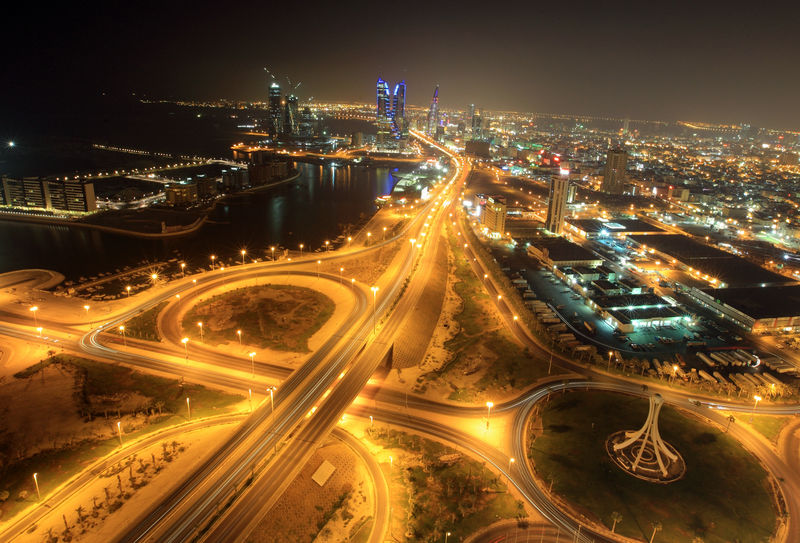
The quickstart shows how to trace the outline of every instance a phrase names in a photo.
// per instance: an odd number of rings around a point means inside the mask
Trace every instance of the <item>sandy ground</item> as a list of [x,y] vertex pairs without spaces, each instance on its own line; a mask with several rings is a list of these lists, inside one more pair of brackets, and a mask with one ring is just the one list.
[[268,278],[241,281],[228,285],[224,285],[209,291],[202,296],[192,299],[192,304],[185,304],[178,315],[178,322],[182,322],[185,314],[190,308],[202,302],[227,291],[250,286],[262,286],[268,284],[295,285],[316,290],[326,295],[334,302],[335,308],[333,313],[326,323],[308,340],[309,353],[297,353],[250,346],[244,337],[241,347],[233,337],[230,342],[217,345],[218,350],[236,353],[246,357],[251,352],[256,352],[255,361],[267,360],[275,364],[284,364],[288,366],[299,366],[309,358],[335,331],[347,317],[355,304],[350,284],[340,284],[334,281],[301,276],[273,276]]
[[[41,450],[59,447],[87,438],[103,438],[115,435],[114,421],[98,418],[88,423],[80,416],[74,395],[76,383],[75,375],[72,370],[56,365],[51,365],[31,377],[25,379],[7,378],[0,387],[0,430],[6,430],[6,438],[14,444],[15,459],[31,456]],[[129,424],[128,417],[124,417],[124,424]]]
[[[27,533],[17,540],[21,543],[40,543],[48,541],[48,529],[52,529],[52,533],[63,538],[64,526],[64,514],[74,541],[105,543],[113,540],[140,515],[149,510],[153,503],[181,482],[182,475],[195,469],[216,449],[215,445],[227,438],[236,429],[236,423],[223,426],[217,426],[184,434],[178,442],[183,451],[177,450],[170,463],[162,458],[163,450],[160,444],[140,451],[135,460],[130,457],[115,469],[110,468],[104,472],[92,483],[86,486],[66,503],[56,507],[39,523],[35,531]],[[76,510],[79,505],[83,507],[84,523],[78,523]],[[109,504],[117,509],[109,514],[105,489],[109,489]],[[130,475],[132,471],[137,487],[131,485]],[[154,455],[158,471],[154,470],[153,457]],[[141,466],[138,459],[143,461],[144,470],[140,472]],[[124,498],[120,498],[120,480]],[[130,459],[132,468],[127,467]]]
[[[442,310],[435,328],[425,356],[419,365],[391,371],[386,378],[386,384],[392,387],[409,388],[420,382],[419,378],[430,372],[438,369],[452,360],[455,354],[445,347],[446,342],[456,336],[461,329],[455,317],[463,308],[463,301],[454,289],[456,281],[454,257],[448,246],[448,276]],[[466,371],[448,371],[446,379],[428,379],[423,382],[427,385],[424,391],[417,390],[416,393],[428,398],[439,400],[448,398],[453,390],[453,386],[460,388],[468,388],[483,377],[483,368],[497,358],[495,354],[479,344],[466,357]],[[481,303],[487,322],[492,324],[486,331],[499,327],[501,321],[494,305],[487,301]]]
[[60,352],[60,349],[54,349],[43,344],[28,342],[17,338],[4,337],[0,343],[0,385],[14,379],[13,374],[25,369],[38,362],[48,357],[48,350],[56,350]]
[[[346,541],[362,527],[368,530],[370,526],[364,526],[372,516],[375,506],[369,473],[357,455],[347,446],[335,439],[329,439],[326,444],[317,450],[304,468],[249,537],[248,541],[254,543],[274,543],[290,541],[294,543],[332,543]],[[324,486],[320,487],[310,478],[326,459],[337,468]],[[349,496],[327,523],[323,524],[325,514],[331,512],[337,501],[344,493]]]

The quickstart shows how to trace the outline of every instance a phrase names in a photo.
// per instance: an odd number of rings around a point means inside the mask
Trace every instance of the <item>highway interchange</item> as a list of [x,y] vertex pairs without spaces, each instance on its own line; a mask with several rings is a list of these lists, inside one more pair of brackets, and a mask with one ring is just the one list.
[[[716,423],[725,424],[720,410],[750,411],[752,404],[724,403],[653,383],[646,392],[641,384],[605,374],[553,352],[516,321],[487,268],[469,246],[464,249],[477,276],[482,277],[509,330],[542,361],[552,357],[556,366],[570,372],[542,382],[513,400],[495,406],[493,412],[512,421],[501,443],[449,422],[454,419],[482,421],[487,409],[433,401],[369,382],[399,334],[426,285],[436,250],[436,242],[447,220],[466,238],[467,220],[461,216],[458,201],[470,168],[469,162],[415,133],[424,143],[435,146],[453,160],[450,176],[396,237],[371,246],[311,255],[304,259],[249,264],[205,273],[171,283],[153,293],[134,297],[121,309],[103,319],[103,324],[79,336],[76,330],[86,329],[85,321],[63,322],[40,318],[51,342],[56,338],[65,349],[155,372],[177,375],[191,381],[241,391],[259,387],[263,397],[269,385],[278,383],[272,402],[264,401],[244,419],[216,453],[139,518],[131,520],[130,529],[116,540],[122,542],[232,541],[245,539],[345,414],[382,421],[393,426],[433,437],[483,459],[511,482],[518,492],[550,522],[561,540],[614,541],[612,534],[592,530],[554,505],[525,462],[510,463],[510,458],[527,458],[525,433],[529,414],[537,402],[562,389],[603,389],[638,395],[659,391],[667,402],[696,413]],[[177,314],[197,297],[224,286],[262,279],[318,276],[322,289],[348,289],[353,307],[334,333],[298,368],[238,357],[196,344],[186,365]],[[796,525],[800,512],[797,472],[797,437],[788,438],[784,446],[791,459],[785,462],[770,447],[736,424],[729,431],[761,460],[780,484],[789,512],[785,541],[800,541]],[[399,240],[417,240],[401,244],[399,252],[377,284],[377,294],[362,284],[342,286],[338,275],[318,273],[315,261],[340,261]],[[129,349],[121,346],[116,326],[165,300],[172,300],[159,318],[166,342],[158,344],[127,339]],[[0,327],[0,334],[33,341],[41,340],[27,317],[7,312]],[[0,541],[12,541],[47,513],[45,508],[34,508],[0,533]],[[378,514],[369,541],[384,542],[388,514],[385,493],[378,498]],[[88,471],[50,499],[64,500],[97,471]],[[799,413],[799,406],[765,406],[758,411],[779,414]],[[501,541],[502,531],[494,528],[481,536],[480,541]],[[545,540],[555,540],[550,528]],[[131,454],[125,447],[115,455]]]

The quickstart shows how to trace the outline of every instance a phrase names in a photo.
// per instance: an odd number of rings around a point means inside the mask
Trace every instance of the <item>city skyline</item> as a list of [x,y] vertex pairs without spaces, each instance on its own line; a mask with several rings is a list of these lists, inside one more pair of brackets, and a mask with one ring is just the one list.
[[[612,10],[586,5],[567,13],[555,13],[546,6],[509,6],[508,12],[484,17],[477,11],[463,10],[453,15],[433,6],[422,21],[379,22],[373,10],[316,6],[307,24],[270,25],[270,41],[266,46],[254,33],[240,31],[244,25],[257,25],[273,16],[292,17],[291,8],[251,9],[246,23],[234,14],[220,18],[214,7],[201,5],[189,12],[173,7],[133,12],[111,6],[83,12],[74,8],[38,15],[35,20],[22,13],[11,14],[6,96],[16,103],[47,97],[51,101],[102,92],[117,94],[137,93],[155,97],[264,99],[264,68],[302,82],[298,97],[330,101],[370,101],[370,91],[359,82],[382,76],[411,83],[406,102],[426,108],[432,87],[442,86],[441,108],[464,109],[473,102],[488,110],[529,111],[672,121],[742,122],[770,128],[799,129],[800,117],[791,91],[800,80],[785,64],[800,48],[792,36],[796,25],[792,7],[781,18],[756,10],[742,11],[675,5],[667,12],[654,7],[635,9],[622,4]],[[58,94],[33,82],[42,70],[59,82]],[[33,48],[26,37],[33,31],[46,37]],[[399,45],[387,51],[369,46],[388,40]],[[305,38],[311,21],[324,20],[313,36]],[[358,31],[344,34],[341,30],[356,22]],[[226,38],[210,39],[209,32]]]

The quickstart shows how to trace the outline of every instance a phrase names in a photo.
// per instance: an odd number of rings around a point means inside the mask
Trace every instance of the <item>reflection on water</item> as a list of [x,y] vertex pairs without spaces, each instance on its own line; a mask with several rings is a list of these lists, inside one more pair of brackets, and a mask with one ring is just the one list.
[[295,250],[301,242],[311,249],[322,246],[325,240],[335,238],[345,226],[370,216],[375,211],[374,198],[392,191],[394,169],[350,166],[328,167],[302,163],[297,165],[301,174],[295,182],[274,189],[236,196],[217,206],[210,216],[210,221],[197,232],[184,238],[168,240],[149,240],[125,237],[84,229],[0,221],[0,272],[29,268],[43,268],[57,270],[72,279],[135,264],[143,260],[156,261],[180,255],[193,267],[207,265],[208,255],[213,253],[224,259],[238,259],[240,250],[246,247],[249,256],[266,256],[270,245],[281,245]]

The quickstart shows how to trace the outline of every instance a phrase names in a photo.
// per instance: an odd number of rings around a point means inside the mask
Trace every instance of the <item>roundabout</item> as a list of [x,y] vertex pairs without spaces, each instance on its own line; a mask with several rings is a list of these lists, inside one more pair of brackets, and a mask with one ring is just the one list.
[[582,518],[585,523],[632,538],[650,539],[655,526],[661,526],[657,541],[689,541],[698,536],[707,542],[739,541],[756,543],[769,538],[776,532],[778,518],[771,477],[761,464],[729,435],[692,414],[672,407],[663,410],[659,421],[660,431],[668,441],[659,454],[666,460],[665,451],[675,455],[675,459],[665,463],[666,476],[662,471],[651,433],[647,436],[648,423],[635,433],[619,429],[635,427],[649,417],[647,399],[611,392],[578,390],[550,396],[529,420],[527,450],[531,468],[540,487],[549,490],[548,499],[572,517]]

